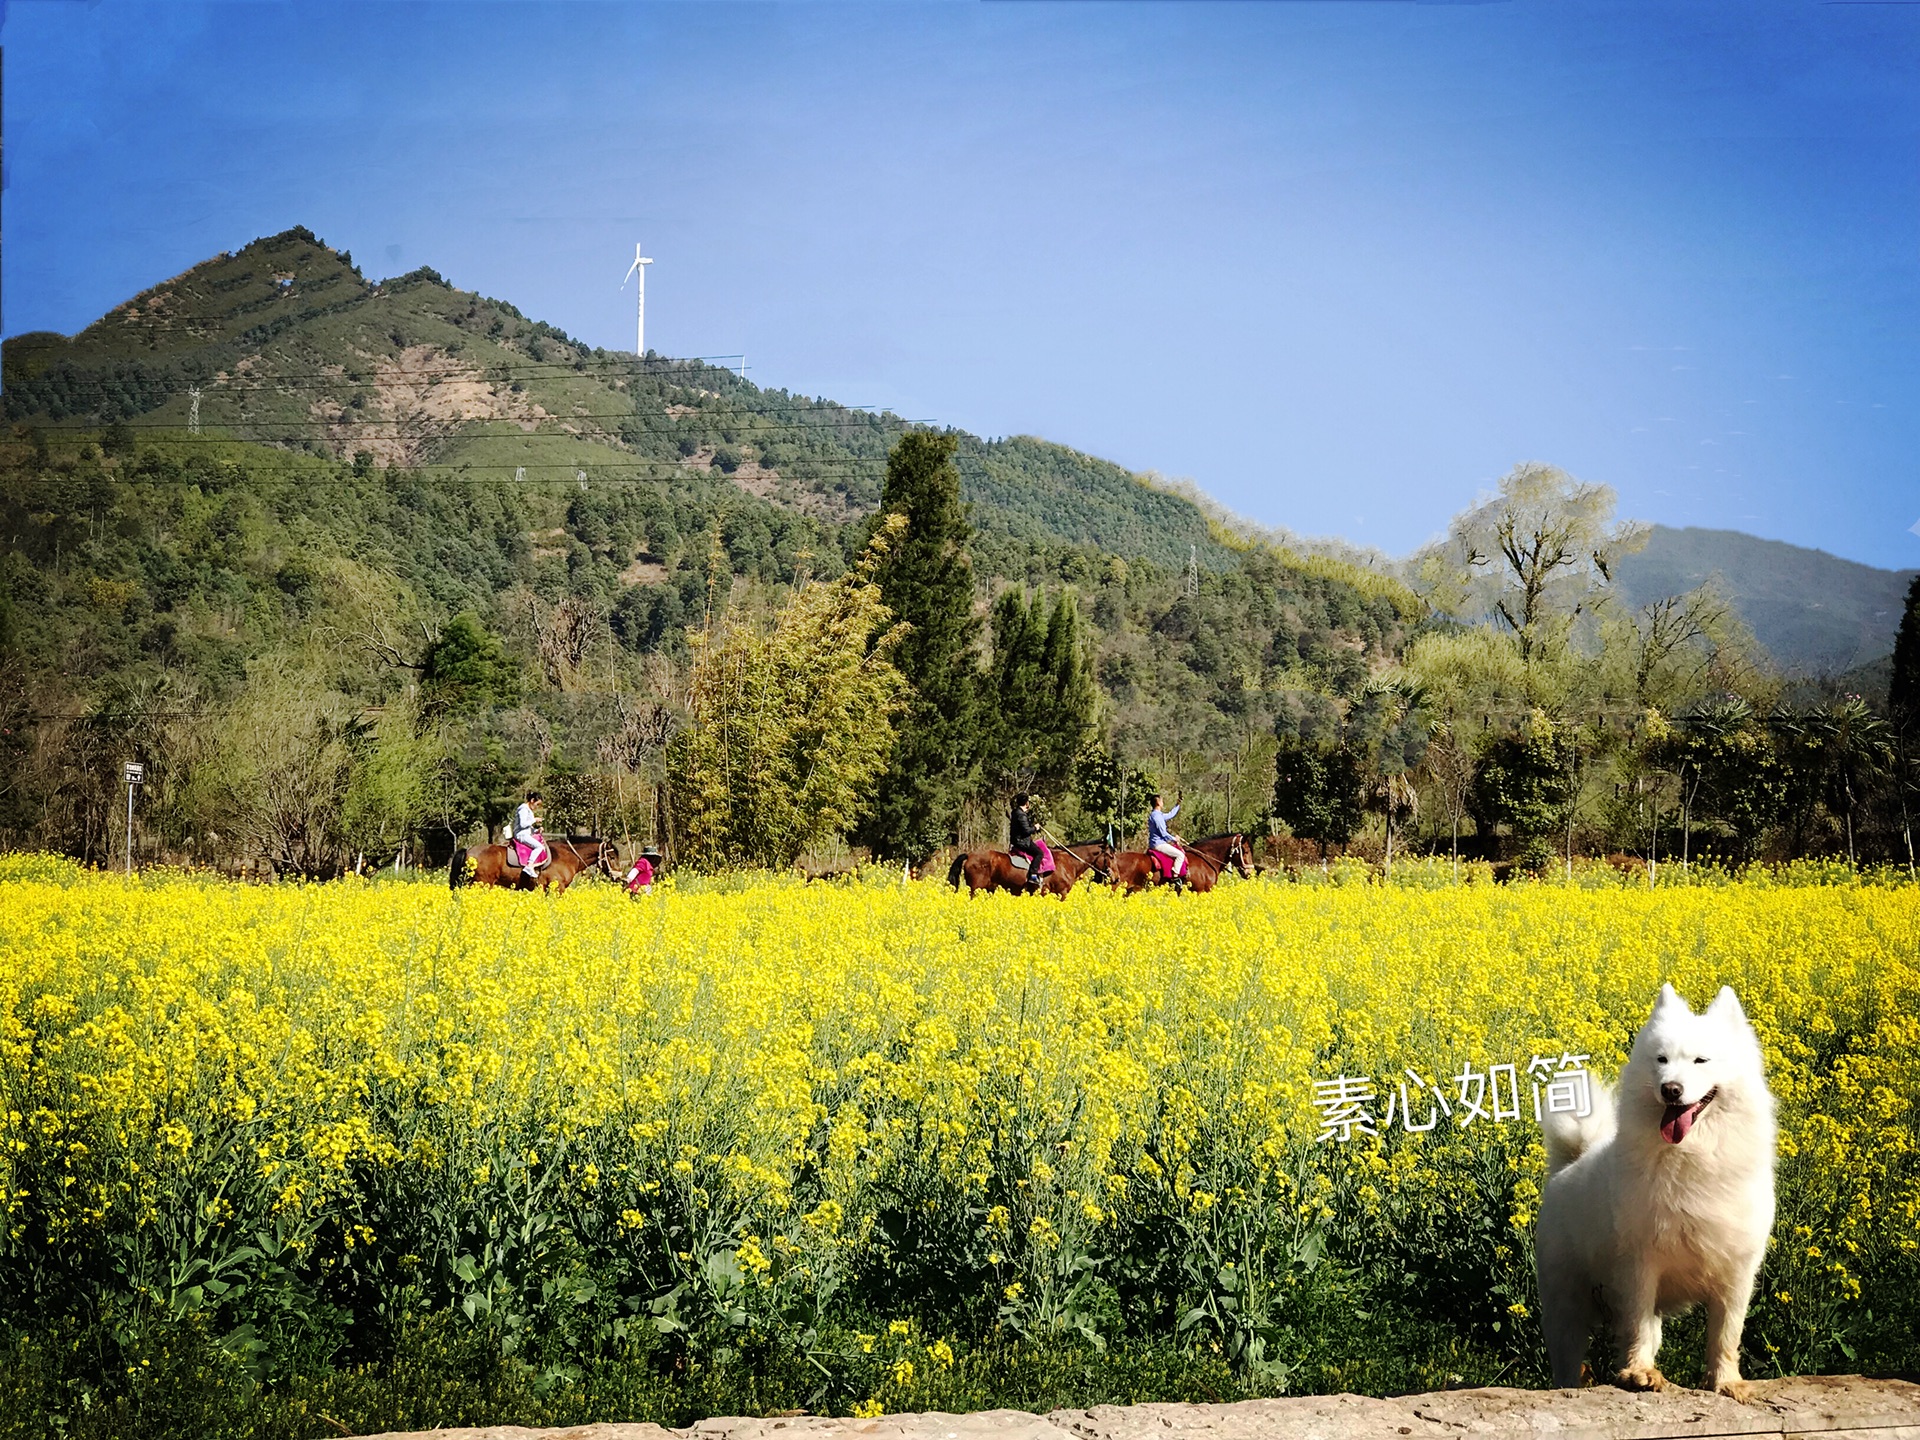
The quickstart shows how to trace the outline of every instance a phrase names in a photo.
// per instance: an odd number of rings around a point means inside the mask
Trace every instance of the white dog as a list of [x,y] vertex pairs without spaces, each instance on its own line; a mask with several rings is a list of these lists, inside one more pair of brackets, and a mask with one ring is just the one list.
[[1550,1114],[1543,1118],[1549,1172],[1534,1236],[1542,1316],[1555,1387],[1580,1384],[1587,1347],[1598,1322],[1607,1323],[1627,1353],[1617,1381],[1634,1389],[1660,1389],[1666,1383],[1656,1366],[1664,1316],[1702,1302],[1707,1306],[1707,1387],[1744,1401],[1751,1387],[1739,1375],[1738,1354],[1743,1324],[1774,1217],[1775,1121],[1758,1042],[1732,989],[1723,987],[1706,1013],[1697,1016],[1668,984],[1636,1038],[1615,1099],[1597,1085],[1590,1117]]

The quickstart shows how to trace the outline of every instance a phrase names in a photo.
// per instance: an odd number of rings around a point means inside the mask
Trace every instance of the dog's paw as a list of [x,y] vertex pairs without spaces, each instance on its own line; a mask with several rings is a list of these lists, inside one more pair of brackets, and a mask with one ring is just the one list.
[[1642,1367],[1630,1367],[1620,1370],[1615,1377],[1618,1384],[1628,1389],[1644,1391],[1658,1391],[1664,1389],[1667,1380],[1653,1364]]
[[1736,1375],[1726,1378],[1709,1381],[1709,1386],[1715,1393],[1725,1396],[1743,1404],[1751,1403],[1754,1393],[1753,1383]]

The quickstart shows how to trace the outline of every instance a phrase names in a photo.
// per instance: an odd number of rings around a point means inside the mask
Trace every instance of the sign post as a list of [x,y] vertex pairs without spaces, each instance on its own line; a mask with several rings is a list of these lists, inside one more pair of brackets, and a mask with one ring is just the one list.
[[144,782],[144,768],[142,762],[128,761],[123,763],[123,775],[127,790],[126,841],[126,874],[131,875],[133,850],[132,827],[135,790]]

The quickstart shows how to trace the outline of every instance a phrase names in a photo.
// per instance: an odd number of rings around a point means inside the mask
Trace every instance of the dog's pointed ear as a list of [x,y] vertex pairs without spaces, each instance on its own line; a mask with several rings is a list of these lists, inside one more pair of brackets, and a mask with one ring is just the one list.
[[1718,1018],[1745,1022],[1746,1018],[1742,1007],[1733,989],[1729,986],[1722,986],[1706,1014]]
[[1665,983],[1662,987],[1652,1013],[1657,1016],[1663,1012],[1678,1009],[1691,1013],[1690,1008],[1670,983]]

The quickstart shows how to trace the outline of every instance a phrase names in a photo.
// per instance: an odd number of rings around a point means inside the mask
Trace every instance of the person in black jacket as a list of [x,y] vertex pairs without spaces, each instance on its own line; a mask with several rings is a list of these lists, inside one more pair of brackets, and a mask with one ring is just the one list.
[[1009,851],[1013,856],[1026,858],[1028,865],[1028,883],[1030,887],[1039,885],[1044,879],[1043,866],[1046,860],[1036,839],[1035,828],[1029,809],[1029,796],[1024,792],[1014,795],[1009,820]]

